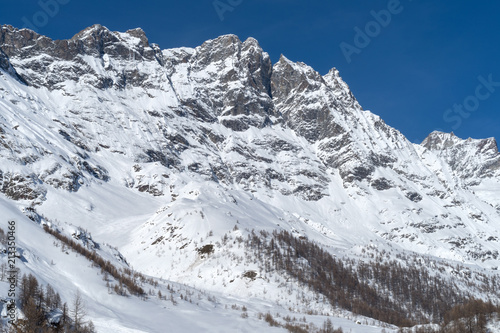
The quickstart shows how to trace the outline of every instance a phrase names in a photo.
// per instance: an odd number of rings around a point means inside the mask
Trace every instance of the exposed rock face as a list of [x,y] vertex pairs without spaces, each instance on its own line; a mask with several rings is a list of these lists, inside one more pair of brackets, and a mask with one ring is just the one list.
[[[276,117],[270,94],[270,81],[272,65],[268,54],[263,51],[255,39],[250,38],[242,43],[235,35],[228,35],[206,42],[194,50],[170,50],[164,51],[164,58],[170,73],[169,78],[174,88],[179,92],[178,96],[182,105],[191,114],[200,120],[213,122],[218,120],[225,126],[235,131],[247,130],[250,126],[259,127],[265,126],[271,123],[269,116]],[[187,94],[182,91],[184,87],[189,87],[193,91]]]
[[[3,51],[10,58],[16,61],[14,65],[23,79],[30,85],[37,87],[43,86],[52,89],[67,80],[72,80],[78,82],[88,82],[100,89],[116,86],[122,88],[127,85],[139,86],[147,82],[146,76],[135,68],[113,68],[111,58],[115,61],[158,61],[156,57],[161,51],[154,45],[150,45],[143,31],[139,29],[131,30],[124,33],[112,32],[100,25],[95,25],[82,31],[69,40],[53,40],[26,29],[19,30],[5,25],[0,31],[0,41]],[[97,70],[97,64],[103,66],[114,75],[108,75]]]
[[458,177],[467,180],[477,181],[477,178],[495,177],[499,175],[500,165],[500,155],[495,138],[491,138],[479,140],[471,139],[463,140],[457,137],[452,133],[433,132],[422,142],[422,146],[432,151],[440,157],[444,159]]
[[340,112],[344,111],[341,105],[330,105],[326,103],[322,103],[317,99],[323,95],[330,98],[329,93],[331,93],[321,75],[305,64],[300,63],[294,64],[283,56],[280,59],[273,69],[272,84],[272,94],[278,107],[286,120],[287,125],[310,142],[314,142],[329,137],[336,136],[342,133],[343,129],[336,123],[330,108],[332,106],[340,107]]
[[[135,29],[123,33],[110,31],[101,25],[93,25],[68,40],[53,40],[29,30],[3,26],[0,30],[0,67],[4,73],[31,87],[24,93],[3,90],[7,110],[33,110],[33,121],[42,125],[36,128],[13,118],[3,121],[1,157],[19,165],[34,166],[18,173],[24,179],[33,174],[39,179],[41,188],[47,185],[76,192],[82,186],[119,177],[125,186],[156,195],[168,194],[168,176],[173,173],[185,173],[227,185],[236,185],[251,191],[261,188],[287,195],[296,195],[307,200],[317,200],[330,195],[328,188],[333,173],[338,173],[345,187],[363,184],[378,191],[400,188],[411,202],[420,202],[423,183],[436,177],[435,170],[419,158],[427,151],[444,160],[449,168],[460,177],[473,183],[496,175],[500,162],[494,140],[461,140],[432,133],[417,150],[399,131],[387,126],[378,116],[363,110],[335,68],[323,76],[305,64],[292,62],[283,56],[274,65],[255,39],[249,38],[242,43],[236,35],[227,35],[205,42],[200,47],[163,50],[149,42],[143,30]],[[125,161],[127,173],[108,160],[112,157]],[[435,195],[443,196],[448,187],[445,180],[439,179],[444,188],[434,190]],[[28,132],[50,139],[41,143]],[[35,96],[37,91],[48,91],[48,98]]]
[[0,67],[3,71],[7,72],[11,72],[10,71],[12,67],[10,63],[6,54],[2,51],[0,53]]
[[[23,83],[25,83],[25,81],[18,75],[16,71],[11,64],[7,55],[1,50],[0,51],[0,69],[9,74],[18,80]],[[1,71],[0,75],[2,75]]]
[[[240,40],[237,36],[227,35],[205,42],[200,47],[162,50],[150,42],[141,28],[121,33],[96,25],[82,31],[69,40],[52,40],[28,30],[4,26],[0,28],[0,192],[10,199],[42,206],[49,195],[104,188],[140,195],[144,193],[173,202],[178,199],[177,184],[207,184],[216,188],[223,202],[239,203],[225,192],[233,191],[253,202],[254,195],[287,218],[325,235],[336,234],[326,226],[334,222],[344,226],[346,240],[351,237],[350,223],[357,221],[375,237],[405,245],[412,250],[419,246],[430,252],[436,243],[475,259],[490,259],[500,248],[493,222],[499,219],[500,198],[490,195],[499,185],[500,159],[495,140],[462,140],[451,134],[433,133],[420,145],[412,144],[400,133],[371,112],[363,110],[335,68],[323,76],[305,64],[293,62],[283,56],[274,65],[255,39]],[[287,209],[308,210],[319,222],[300,217],[280,206],[282,201],[293,202]],[[252,207],[239,208],[241,214],[252,214]],[[482,233],[471,233],[479,224]],[[492,234],[496,235],[493,241],[484,242]]]

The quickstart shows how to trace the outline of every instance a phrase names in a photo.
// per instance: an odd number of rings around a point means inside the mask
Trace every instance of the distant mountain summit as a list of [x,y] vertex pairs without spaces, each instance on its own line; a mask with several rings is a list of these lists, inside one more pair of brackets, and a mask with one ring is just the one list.
[[498,178],[500,166],[500,157],[496,140],[492,138],[478,140],[469,138],[465,140],[458,138],[452,133],[433,132],[422,142],[422,146],[432,151],[445,160],[452,170],[466,182],[478,182],[478,178]]

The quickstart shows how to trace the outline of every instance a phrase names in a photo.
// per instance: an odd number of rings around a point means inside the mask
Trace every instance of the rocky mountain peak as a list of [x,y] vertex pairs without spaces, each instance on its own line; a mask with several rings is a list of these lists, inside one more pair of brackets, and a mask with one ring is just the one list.
[[257,49],[263,50],[262,49],[259,43],[256,39],[252,37],[248,37],[243,43],[244,44],[246,48],[255,47]]
[[362,109],[362,108],[352,93],[349,87],[345,81],[341,77],[339,72],[336,68],[332,68],[327,74],[323,76],[324,79],[327,85],[333,89],[339,100],[343,103],[345,107],[349,107],[358,109]]
[[149,41],[144,30],[141,28],[134,28],[136,29],[131,29],[126,31],[125,33],[131,35],[129,36],[135,37],[139,39],[142,46],[146,47],[149,46]]
[[76,34],[70,39],[72,40],[85,39],[91,37],[95,38],[98,36],[108,35],[112,32],[106,27],[99,24],[95,24],[82,30]]
[[166,64],[179,64],[175,66],[168,65],[170,73],[170,80],[175,81],[174,88],[181,85],[193,87],[199,97],[195,102],[190,95],[185,101],[181,93],[182,104],[188,105],[189,112],[199,119],[213,121],[217,119],[225,126],[237,131],[243,131],[252,126],[260,127],[270,123],[269,117],[275,114],[271,99],[271,82],[272,65],[269,55],[265,53],[254,39],[248,39],[243,43],[236,35],[224,35],[212,40],[207,41],[197,48],[188,51],[181,49],[172,50],[164,52]]
[[152,47],[142,29],[133,29],[124,33],[114,32],[101,25],[97,24],[81,31],[68,40],[53,40],[27,29],[18,30],[9,26],[3,26],[0,32],[0,48],[7,57],[21,79],[28,84],[36,87],[43,86],[53,90],[65,81],[84,82],[100,89],[112,86],[122,88],[128,85],[142,85],[147,81],[150,74],[142,73],[137,70],[137,63],[146,61],[154,63],[162,63],[161,52],[157,47]]
[[500,155],[495,138],[479,139],[475,139],[469,138],[464,140],[456,136],[453,132],[449,133],[434,131],[420,144],[434,153],[444,159],[458,176],[469,181],[475,182],[474,177],[490,177],[500,172]]
[[473,149],[479,154],[490,154],[494,155],[498,154],[498,147],[495,138],[478,139],[474,139],[470,138],[464,140],[456,136],[453,132],[449,133],[434,131],[420,144],[430,150],[438,151],[442,151],[448,149],[459,148],[463,148],[467,147]]
[[464,141],[455,136],[454,132],[448,133],[438,131],[434,131],[428,135],[426,139],[420,144],[428,149],[433,150],[442,150],[447,148],[452,147]]
[[30,49],[33,54],[38,54],[50,44],[51,39],[28,29],[18,29],[8,25],[3,25],[0,30],[0,43],[2,51],[9,57],[20,55],[24,56],[28,53],[26,49]]
[[75,42],[80,41],[92,47],[98,45],[107,45],[115,43],[124,43],[133,48],[135,46],[139,46],[143,48],[149,47],[149,42],[145,32],[141,28],[137,28],[128,30],[124,33],[118,32],[113,32],[106,27],[99,24],[96,24],[81,31],[72,37],[70,40]]
[[205,42],[200,46],[197,49],[199,53],[209,56],[211,61],[219,61],[228,57],[233,56],[239,53],[241,49],[242,43],[237,35],[228,34],[219,37]]
[[140,28],[133,29],[129,30],[124,33],[110,31],[109,29],[99,24],[97,24],[83,30],[70,39],[70,40],[81,53],[98,57],[100,57],[105,54],[118,59],[126,60],[131,59],[139,61],[143,60],[150,61],[154,61],[156,55],[151,47],[144,31]]
[[283,55],[281,55],[279,61],[273,66],[272,87],[272,96],[278,99],[286,99],[289,94],[293,91],[295,93],[303,93],[307,91],[313,91],[318,89],[321,85],[325,83],[321,75],[309,66],[301,62],[293,62],[291,61]]

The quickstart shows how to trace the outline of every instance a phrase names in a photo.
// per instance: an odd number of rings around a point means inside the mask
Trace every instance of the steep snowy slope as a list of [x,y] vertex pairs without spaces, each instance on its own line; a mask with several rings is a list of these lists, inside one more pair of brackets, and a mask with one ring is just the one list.
[[[170,282],[167,290],[167,281],[160,281],[155,288],[156,292],[161,291],[166,295],[172,295],[172,299],[159,300],[155,294],[147,300],[132,296],[125,297],[110,293],[102,274],[83,257],[69,250],[63,250],[53,245],[55,239],[20,213],[17,207],[0,197],[0,206],[4,219],[16,221],[18,250],[21,254],[17,265],[23,274],[34,274],[42,285],[51,284],[61,295],[61,299],[71,305],[77,290],[81,291],[85,304],[87,318],[93,321],[98,332],[163,332],[167,331],[188,332],[251,332],[264,329],[271,332],[279,332],[285,330],[271,329],[265,322],[257,320],[253,315],[245,319],[241,317],[241,303],[230,299],[222,298],[217,299],[212,295]],[[245,304],[250,314],[262,311],[262,306],[256,303],[246,302]],[[101,243],[100,254],[112,260],[112,249]],[[229,308],[239,303],[239,311]],[[0,227],[6,230],[7,226],[3,220]],[[7,282],[0,282],[3,292],[3,286]],[[121,266],[127,267],[122,261]],[[194,314],[197,320],[192,320]],[[183,293],[185,298],[180,299]],[[7,294],[2,294],[3,299]]]
[[[152,277],[166,279],[229,299],[236,298],[258,311],[259,303],[298,313],[334,314],[338,310],[314,289],[293,283],[290,275],[267,268],[245,241],[262,232],[284,231],[316,243],[334,256],[372,261],[381,253],[389,253],[387,260],[416,255],[430,261],[434,276],[455,279],[462,290],[486,298],[490,290],[480,289],[479,277],[493,278],[500,263],[500,234],[499,155],[495,140],[462,140],[449,133],[433,133],[420,145],[413,144],[377,116],[362,109],[335,68],[323,76],[305,64],[290,61],[283,55],[275,65],[252,37],[243,42],[233,35],[221,36],[198,47],[163,50],[150,43],[141,28],[119,33],[96,24],[65,41],[55,41],[28,30],[2,26],[0,32],[0,189],[4,204],[2,211],[32,213],[55,225],[79,227],[89,231],[96,239],[117,248],[133,268]],[[32,244],[29,251],[44,253],[43,260],[50,260],[50,245]],[[69,284],[66,269],[46,277]],[[96,321],[106,319],[105,310],[97,307],[94,311]],[[26,237],[43,232],[40,226],[32,225]],[[31,267],[32,272],[43,278],[42,263]],[[160,322],[142,330],[159,332]],[[469,274],[449,268],[460,263]],[[123,326],[139,329],[137,319]],[[127,318],[125,308],[111,310]],[[172,314],[199,310],[188,307]],[[162,310],[155,309],[142,308],[144,314]],[[104,308],[109,300],[95,299]],[[240,325],[240,317],[231,324]]]

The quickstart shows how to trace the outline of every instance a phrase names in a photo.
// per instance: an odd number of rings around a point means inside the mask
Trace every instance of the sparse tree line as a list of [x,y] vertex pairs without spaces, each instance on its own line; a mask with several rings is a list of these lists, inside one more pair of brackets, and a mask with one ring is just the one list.
[[464,304],[459,304],[446,313],[440,333],[464,333],[468,332],[483,333],[487,333],[486,326],[488,321],[492,319],[495,314],[497,317],[500,312],[500,307],[494,305],[491,301],[485,302],[481,300],[473,299]]
[[[270,272],[275,270],[284,272],[302,285],[326,297],[331,304],[358,314],[401,327],[409,327],[419,324],[446,322],[457,304],[466,304],[472,297],[460,291],[454,283],[438,276],[432,276],[426,268],[411,265],[403,266],[396,261],[384,262],[358,262],[352,259],[342,259],[336,258],[316,244],[302,237],[298,238],[285,231],[275,231],[271,234],[265,231],[256,232],[252,231],[244,243],[262,263],[263,270]],[[447,333],[452,331],[442,331]]]
[[[489,332],[487,328],[488,322],[494,319],[498,319],[500,315],[500,307],[494,304],[490,301],[486,302],[482,300],[475,299],[471,299],[465,303],[456,305],[445,314],[443,321],[438,329],[434,329],[430,327],[424,327],[416,329],[415,333],[485,333]],[[401,328],[400,333],[405,333],[408,331]]]
[[[140,284],[147,281],[146,277],[140,273],[135,272],[128,268],[120,269],[117,268],[108,260],[103,259],[95,250],[91,250],[86,248],[71,238],[64,235],[44,225],[44,230],[56,238],[63,243],[63,245],[67,246],[74,251],[87,258],[95,266],[100,268],[101,272],[104,276],[109,290],[112,290],[116,293],[123,296],[127,295],[127,290],[133,295],[140,296],[144,296],[145,292]],[[113,277],[117,283],[112,286],[109,283],[108,276]]]
[[457,304],[463,302],[467,299],[467,295],[463,294],[452,282],[443,279],[438,276],[432,276],[426,268],[410,265],[404,268],[398,261],[392,260],[392,261],[381,263],[382,262],[368,263],[360,262],[357,266],[356,272],[359,279],[364,282],[375,281],[378,294],[387,294],[397,300],[404,300],[406,305],[413,315],[413,320],[417,323],[422,323],[430,321],[442,321],[444,315],[450,308],[450,304]]
[[265,256],[256,255],[270,261],[271,267],[277,270],[284,271],[290,276],[296,279],[301,284],[326,297],[332,305],[345,309],[349,311],[385,322],[401,326],[412,326],[413,322],[408,317],[408,313],[400,304],[393,301],[386,295],[379,294],[375,288],[359,280],[353,268],[344,264],[341,260],[336,259],[317,245],[305,239],[300,239],[285,231],[275,232],[271,235],[265,232],[260,232],[260,236],[254,233],[250,235],[246,244],[257,252],[264,252]]
[[[286,329],[291,333],[343,333],[343,329],[340,327],[335,329],[332,322],[329,318],[323,323],[322,327],[318,327],[312,323],[307,323],[305,316],[302,321],[297,322],[296,318],[291,319],[288,315],[282,319],[286,322],[283,325],[280,321],[276,320],[270,312],[266,313],[267,314],[258,313],[257,318],[263,320],[268,323],[272,327],[282,327]],[[279,314],[276,315],[279,316]]]
[[6,327],[2,328],[2,332],[11,333],[95,333],[94,323],[86,320],[86,309],[82,297],[78,291],[70,304],[62,303],[60,295],[54,290],[50,284],[43,286],[38,281],[32,274],[27,275],[23,275],[19,282],[19,296],[17,304],[18,308],[22,311],[24,318],[18,318],[15,323]]

